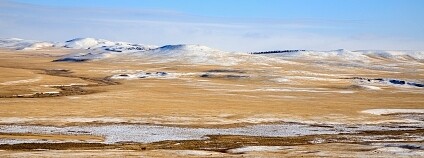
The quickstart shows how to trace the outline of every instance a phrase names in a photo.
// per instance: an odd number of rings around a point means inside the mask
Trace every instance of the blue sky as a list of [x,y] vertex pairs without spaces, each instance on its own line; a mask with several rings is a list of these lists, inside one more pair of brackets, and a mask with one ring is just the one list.
[[89,0],[0,0],[0,38],[14,37],[41,40],[62,41],[78,37],[92,37],[112,40],[159,45],[184,43],[193,44],[201,44],[229,51],[251,51],[281,49],[309,49],[326,50],[343,48],[352,50],[369,49],[424,50],[424,1],[420,0]]

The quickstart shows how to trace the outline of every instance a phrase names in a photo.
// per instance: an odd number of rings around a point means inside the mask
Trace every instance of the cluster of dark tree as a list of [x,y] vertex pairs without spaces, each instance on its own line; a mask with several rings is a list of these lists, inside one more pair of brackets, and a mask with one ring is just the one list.
[[73,58],[60,58],[62,59],[58,59],[51,61],[54,62],[84,62],[89,60],[90,59],[85,59],[81,58],[83,59]]
[[123,52],[123,50],[138,50],[143,51],[141,50],[146,50],[146,49],[142,47],[138,47],[134,46],[135,47],[130,47],[124,48],[126,47],[111,48],[105,48],[106,51],[121,52]]
[[257,52],[253,52],[249,54],[268,54],[283,53],[296,52],[307,51],[305,50],[274,50],[276,51],[271,51]]

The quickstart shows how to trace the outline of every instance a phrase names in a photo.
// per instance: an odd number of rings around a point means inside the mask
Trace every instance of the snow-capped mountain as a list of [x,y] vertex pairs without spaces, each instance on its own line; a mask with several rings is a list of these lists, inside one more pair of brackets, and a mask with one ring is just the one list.
[[128,42],[114,42],[102,39],[88,38],[78,38],[70,40],[61,43],[57,43],[22,40],[5,40],[0,43],[0,47],[21,50],[36,50],[50,47],[51,48],[57,48],[81,50],[75,53],[69,54],[61,58],[54,61],[83,61],[119,58],[144,59],[149,59],[161,62],[186,62],[198,64],[208,64],[229,65],[233,65],[240,61],[240,55],[249,55],[245,53],[241,53],[227,52],[199,45],[168,45],[160,47],[149,45],[126,43]]
[[161,47],[149,45],[137,44],[122,42],[114,42],[102,39],[88,38],[78,38],[59,43],[51,42],[47,42],[13,38],[9,39],[0,39],[0,48],[20,50],[40,50],[48,48],[69,49],[81,50],[76,53],[69,54],[55,61],[81,61],[98,60],[120,58],[127,58],[144,60],[145,59],[154,60],[162,62],[185,62],[199,64],[228,65],[234,65],[243,62],[259,62],[284,59],[283,60],[291,59],[322,60],[327,60],[358,61],[365,62],[382,59],[389,60],[402,60],[404,61],[413,60],[421,62],[424,60],[424,51],[395,51],[371,50],[351,51],[342,49],[338,50],[328,51],[297,50],[285,51],[275,51],[251,53],[228,52],[215,49],[200,45],[187,45],[183,44],[177,45],[166,45]]
[[126,51],[137,51],[148,50],[152,49],[157,48],[157,46],[149,45],[135,44],[124,42],[114,42],[102,39],[88,38],[78,38],[70,40],[63,42],[51,42],[31,40],[27,40],[16,38],[10,38],[6,39],[0,39],[0,48],[3,48],[19,50],[36,50],[48,48],[59,48],[78,49],[111,51],[119,52]]
[[100,49],[101,50],[118,52],[129,51],[140,51],[153,49],[158,47],[157,46],[149,45],[135,44],[124,42],[114,42],[102,39],[88,38],[77,38],[64,42],[66,43],[63,43],[62,47],[74,49],[87,49],[96,50]]
[[0,48],[14,49],[17,50],[36,50],[45,48],[49,47],[53,47],[54,44],[49,42],[44,42],[32,40],[27,40],[16,38],[9,38],[7,39],[0,39]]
[[[95,60],[121,58],[136,60],[137,59],[144,59],[153,60],[159,62],[186,62],[196,64],[228,65],[235,65],[241,60],[240,57],[249,55],[245,53],[227,52],[215,49],[200,45],[168,45],[160,47],[132,44],[122,43],[109,45],[105,45],[105,43],[102,43],[101,46],[97,45],[93,45],[92,47],[86,48],[88,52],[70,54],[55,61],[80,61]],[[77,47],[81,48],[80,46]]]
[[115,43],[113,42],[101,39],[87,38],[78,38],[70,40],[69,40],[64,43],[63,47],[67,48],[78,49],[93,49],[101,47],[106,47],[115,45]]
[[178,45],[168,45],[164,46],[154,49],[146,51],[142,53],[134,54],[140,56],[147,56],[150,58],[154,58],[169,61],[186,61],[191,63],[200,64],[226,65],[234,65],[241,61],[242,57],[247,55],[246,53],[228,52],[215,49],[206,46],[198,45],[187,45],[182,44]]
[[394,51],[376,50],[365,50],[361,51],[356,51],[371,57],[376,57],[388,59],[402,59],[407,60],[413,58],[411,59],[420,60],[424,60],[424,51]]
[[313,60],[324,59],[333,59],[350,60],[354,60],[363,61],[368,60],[372,58],[390,59],[397,60],[395,59],[406,60],[411,59],[420,60],[424,60],[424,51],[401,51],[379,50],[363,50],[353,51],[342,49],[337,50],[325,51],[303,50],[292,50],[280,51],[258,52],[251,53],[253,54],[269,56],[274,57],[278,57],[288,59],[298,58],[299,59],[309,59]]

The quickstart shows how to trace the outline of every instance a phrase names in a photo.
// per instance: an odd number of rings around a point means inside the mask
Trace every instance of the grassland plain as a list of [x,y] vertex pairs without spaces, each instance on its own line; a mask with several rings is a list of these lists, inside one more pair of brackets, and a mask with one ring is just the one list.
[[[0,119],[1,155],[8,157],[59,155],[65,157],[94,155],[99,157],[115,155],[161,157],[165,156],[236,157],[255,157],[259,155],[270,157],[293,156],[303,155],[312,157],[341,155],[350,156],[388,156],[395,152],[399,156],[422,156],[423,116],[420,110],[424,109],[423,89],[419,88],[368,83],[358,80],[358,77],[374,79],[378,78],[399,79],[411,81],[422,81],[424,66],[419,60],[412,63],[401,61],[396,64],[389,60],[376,57],[371,59],[373,63],[364,63],[372,66],[345,65],[337,59],[322,63],[315,60],[299,59],[253,63],[246,62],[234,65],[194,64],[179,61],[163,62],[147,58],[136,59],[121,57],[85,62],[51,62],[75,50],[50,48],[30,51],[17,51],[5,49],[0,50]],[[248,128],[257,125],[277,125],[289,123],[302,127],[291,136],[244,135],[239,133],[235,135],[206,135],[199,139],[164,140],[146,143],[134,141],[107,143],[108,135],[94,134],[85,128],[115,125],[139,125],[171,127],[188,132],[201,129],[205,131],[218,129],[250,132]],[[363,111],[372,109],[411,109],[400,113],[394,113],[375,115]],[[39,128],[75,128],[77,131],[53,132],[49,133],[42,129],[38,132],[24,130]],[[301,132],[325,129],[329,134],[310,133],[306,134]],[[165,72],[164,76],[148,76],[159,72]],[[373,126],[360,131],[353,130],[363,126]],[[146,77],[130,78],[125,77],[141,74]]]

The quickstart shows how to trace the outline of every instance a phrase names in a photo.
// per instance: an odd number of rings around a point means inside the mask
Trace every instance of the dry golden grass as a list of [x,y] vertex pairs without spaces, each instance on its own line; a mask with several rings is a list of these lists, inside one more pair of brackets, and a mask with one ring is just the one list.
[[[296,61],[292,63],[273,63],[269,65],[252,65],[248,63],[230,67],[199,65],[189,65],[181,63],[164,64],[158,63],[154,64],[143,61],[125,63],[119,60],[96,61],[80,63],[58,62],[50,62],[69,51],[58,50],[40,51],[13,51],[1,50],[0,55],[0,83],[7,84],[0,84],[0,95],[13,95],[39,92],[58,91],[58,89],[44,86],[48,85],[64,85],[73,83],[84,84],[96,84],[92,79],[98,79],[112,75],[114,70],[137,70],[185,73],[195,72],[195,74],[174,79],[157,79],[119,80],[120,84],[89,87],[85,88],[99,93],[57,97],[35,98],[0,98],[0,118],[32,118],[31,124],[62,125],[71,123],[61,118],[104,118],[119,118],[131,122],[199,126],[214,126],[222,124],[240,124],[280,121],[305,121],[355,123],[390,120],[395,118],[388,116],[377,116],[361,113],[362,110],[378,108],[424,108],[424,98],[422,93],[396,92],[395,88],[387,87],[380,91],[375,91],[352,89],[352,84],[350,80],[337,80],[341,76],[381,77],[398,78],[423,79],[422,74],[407,72],[396,73],[358,68],[334,67],[333,71],[329,67],[310,64],[304,64],[310,61]],[[207,71],[214,69],[229,69],[247,71],[242,75],[248,75],[252,78],[241,79],[205,78],[198,77]],[[273,82],[269,79],[290,76],[302,76],[301,71],[305,71],[330,75],[323,78],[337,79],[333,81],[311,80],[304,80],[300,79],[294,84]],[[45,70],[64,69],[72,71],[72,77],[45,74]],[[287,88],[306,89],[306,91],[263,91],[257,90],[263,88]],[[327,93],[307,91],[315,88],[324,88],[329,91],[335,91]],[[415,66],[404,65],[404,68],[423,70],[424,66],[420,64]],[[337,93],[340,91],[355,91],[355,93]],[[28,79],[32,82],[20,82]],[[51,118],[47,121],[42,121],[46,118]],[[380,64],[385,64],[383,60]]]
[[[66,157],[71,155],[78,156],[115,157],[117,156],[122,157],[140,156],[157,157],[205,157],[209,156],[216,157],[256,157],[260,156],[269,157],[317,157],[321,156],[336,157],[387,157],[394,153],[379,153],[374,151],[383,146],[367,145],[370,143],[385,143],[385,140],[368,142],[364,142],[355,138],[361,137],[365,139],[372,137],[389,136],[396,136],[407,137],[413,135],[423,136],[423,130],[405,130],[403,131],[376,131],[364,132],[356,134],[317,135],[276,138],[278,137],[233,136],[222,135],[216,136],[212,136],[207,140],[193,140],[171,141],[165,141],[146,144],[133,143],[113,144],[89,143],[32,143],[9,145],[0,145],[0,154],[5,155],[16,156],[20,155],[19,157],[26,156],[35,157],[37,152],[41,156],[53,155],[62,157]],[[280,146],[284,148],[273,151],[259,151],[235,153],[229,152],[230,149],[235,149],[250,146]],[[318,139],[324,141],[317,144],[311,142]],[[396,141],[397,144],[406,143],[412,143],[407,141]],[[57,138],[62,138],[63,136],[56,135]],[[408,152],[406,156],[412,156]],[[44,151],[35,151],[37,150],[46,150]],[[49,138],[51,136],[43,136]],[[106,155],[103,153],[110,153]]]
[[23,140],[27,139],[46,140],[68,141],[78,140],[79,141],[93,141],[100,142],[104,141],[104,138],[103,137],[88,135],[60,135],[42,134],[20,133],[0,133],[0,139],[23,139]]

